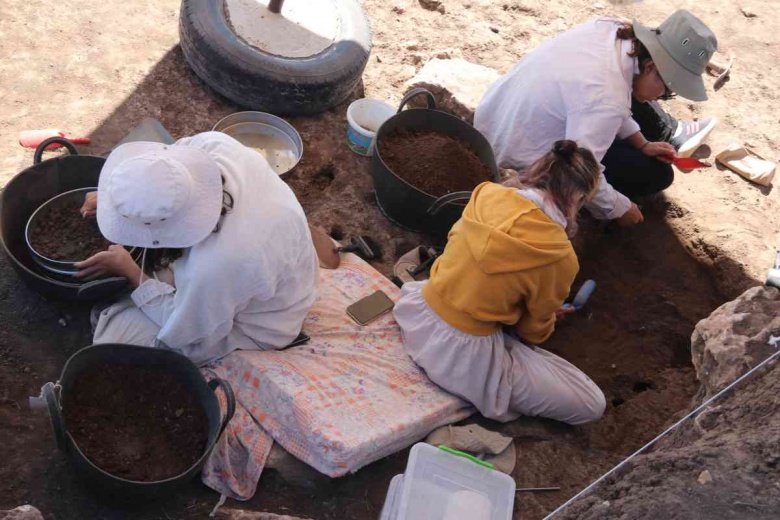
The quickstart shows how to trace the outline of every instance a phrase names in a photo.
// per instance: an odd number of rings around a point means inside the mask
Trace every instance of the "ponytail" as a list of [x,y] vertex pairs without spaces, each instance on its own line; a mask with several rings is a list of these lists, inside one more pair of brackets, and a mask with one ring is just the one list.
[[508,181],[505,185],[520,188],[534,188],[543,191],[564,215],[568,223],[567,230],[570,237],[577,233],[577,214],[584,203],[592,197],[598,187],[600,172],[600,166],[590,150],[578,146],[576,142],[571,140],[560,140],[555,143],[552,150],[542,157],[517,177]]

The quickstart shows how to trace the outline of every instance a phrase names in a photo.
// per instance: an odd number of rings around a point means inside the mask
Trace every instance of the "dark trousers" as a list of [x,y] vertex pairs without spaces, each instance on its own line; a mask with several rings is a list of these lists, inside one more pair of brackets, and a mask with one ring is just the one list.
[[[604,174],[609,183],[618,191],[631,199],[651,195],[664,190],[672,184],[674,177],[672,166],[662,162],[655,158],[647,156],[624,140],[616,140],[609,149],[602,160],[605,169]],[[655,102],[642,103],[633,99],[632,104],[632,116],[639,125],[642,133],[649,142],[670,141],[678,123]]]

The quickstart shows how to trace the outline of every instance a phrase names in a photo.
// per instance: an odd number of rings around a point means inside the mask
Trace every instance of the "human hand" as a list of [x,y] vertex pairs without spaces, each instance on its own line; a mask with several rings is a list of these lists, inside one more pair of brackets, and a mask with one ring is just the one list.
[[670,143],[664,142],[648,142],[642,146],[641,150],[643,154],[650,157],[654,157],[659,160],[668,164],[672,164],[672,160],[668,157],[664,157],[671,155],[673,158],[676,154],[676,149]]
[[566,315],[576,312],[576,309],[572,306],[563,306],[555,312],[556,321],[561,321],[565,319]]
[[84,203],[80,210],[81,215],[85,218],[91,218],[96,216],[97,206],[97,192],[90,192],[86,194]]
[[631,208],[623,215],[617,219],[617,223],[622,227],[630,227],[642,223],[644,219],[642,212],[636,204],[632,203]]
[[94,278],[108,275],[125,277],[133,284],[137,284],[141,273],[140,267],[135,262],[130,254],[123,246],[117,245],[112,245],[105,251],[99,252],[86,260],[75,264],[75,267],[79,270],[75,277],[80,278]]

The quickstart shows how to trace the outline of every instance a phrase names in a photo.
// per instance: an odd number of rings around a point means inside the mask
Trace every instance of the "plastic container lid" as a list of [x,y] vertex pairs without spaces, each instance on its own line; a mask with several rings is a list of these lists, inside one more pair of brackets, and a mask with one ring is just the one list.
[[489,468],[480,461],[476,462],[424,443],[418,443],[412,448],[403,481],[396,520],[511,520],[514,506],[515,482],[510,476]]
[[380,516],[380,520],[396,520],[399,506],[400,504],[400,493],[404,478],[404,474],[398,474],[391,480],[383,507]]

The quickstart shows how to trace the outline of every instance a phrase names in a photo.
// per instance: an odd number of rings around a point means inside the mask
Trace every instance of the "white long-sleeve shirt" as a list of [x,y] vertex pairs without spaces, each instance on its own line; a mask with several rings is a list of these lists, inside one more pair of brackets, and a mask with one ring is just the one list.
[[[609,18],[600,18],[584,24],[543,43],[519,61],[513,69],[490,87],[476,110],[474,124],[487,138],[494,150],[499,166],[506,168],[524,169],[551,150],[555,141],[569,139],[590,150],[600,162],[615,138],[625,139],[639,131],[639,126],[631,117],[631,95],[633,76],[638,70],[637,60],[627,55],[631,47],[630,42],[615,39],[619,21]],[[616,219],[632,207],[629,199],[612,188],[603,176],[603,166],[598,191],[586,207],[598,219]]]
[[315,299],[318,274],[318,262],[305,215],[293,192],[279,177],[261,155],[223,133],[208,132],[180,140],[173,146],[195,146],[207,152],[217,164],[225,180],[224,188],[234,199],[233,210],[221,218],[219,230],[189,249],[173,265],[175,287],[156,279],[147,280],[132,293],[132,299],[145,315],[161,328],[157,338],[164,346],[182,353],[198,364],[205,364],[238,349],[266,349],[281,348],[292,342],[301,330],[302,323]]

